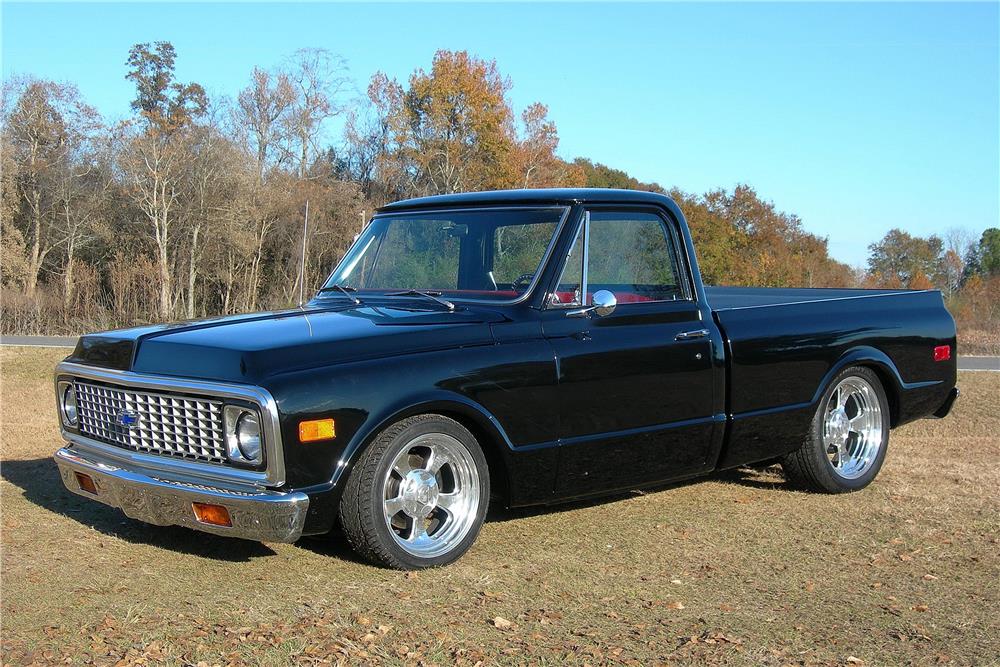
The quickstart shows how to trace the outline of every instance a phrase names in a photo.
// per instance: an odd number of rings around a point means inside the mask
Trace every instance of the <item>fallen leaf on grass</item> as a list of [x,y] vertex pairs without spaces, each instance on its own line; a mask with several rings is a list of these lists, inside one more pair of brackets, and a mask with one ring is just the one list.
[[511,629],[513,625],[511,621],[499,616],[492,618],[492,624],[498,629],[503,630],[507,630]]
[[676,610],[681,610],[686,607],[679,601],[673,601],[666,604],[666,608]]
[[922,578],[926,581],[931,581],[936,580],[939,578],[937,576],[930,574],[925,574]]

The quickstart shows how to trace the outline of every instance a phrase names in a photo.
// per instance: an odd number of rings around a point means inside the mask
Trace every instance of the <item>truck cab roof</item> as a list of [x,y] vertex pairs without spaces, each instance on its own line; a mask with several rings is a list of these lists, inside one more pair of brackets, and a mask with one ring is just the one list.
[[675,213],[680,213],[675,202],[668,196],[654,192],[618,189],[590,188],[549,188],[538,189],[501,190],[441,195],[409,199],[391,203],[379,208],[378,212],[393,212],[417,209],[463,206],[551,205],[570,205],[580,203],[618,203],[656,205],[668,208]]

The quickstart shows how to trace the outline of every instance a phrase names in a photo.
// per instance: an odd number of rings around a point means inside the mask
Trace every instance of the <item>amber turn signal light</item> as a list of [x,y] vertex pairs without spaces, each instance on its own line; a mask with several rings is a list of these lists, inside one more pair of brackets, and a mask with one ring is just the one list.
[[232,527],[230,515],[227,508],[221,505],[193,502],[192,507],[194,513],[197,521],[206,524],[227,527]]
[[303,443],[333,439],[335,436],[335,424],[332,418],[312,420],[299,422],[299,440]]
[[79,472],[75,472],[75,476],[79,486],[79,488],[93,495],[98,495],[98,491],[95,482],[91,476]]
[[935,362],[948,361],[951,357],[951,349],[950,345],[943,345],[941,346],[936,346],[933,351],[933,358]]

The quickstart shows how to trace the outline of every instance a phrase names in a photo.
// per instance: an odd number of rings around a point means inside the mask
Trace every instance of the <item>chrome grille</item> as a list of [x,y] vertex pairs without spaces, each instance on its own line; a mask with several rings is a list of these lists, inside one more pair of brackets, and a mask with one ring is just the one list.
[[223,406],[222,401],[171,394],[137,391],[130,388],[97,384],[76,380],[75,384],[80,420],[80,433],[98,441],[141,452],[215,463],[225,463],[226,459],[222,420]]

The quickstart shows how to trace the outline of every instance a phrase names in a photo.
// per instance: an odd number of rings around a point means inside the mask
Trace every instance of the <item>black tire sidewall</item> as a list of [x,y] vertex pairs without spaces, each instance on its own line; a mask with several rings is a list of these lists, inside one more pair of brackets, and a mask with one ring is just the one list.
[[[486,516],[490,495],[489,475],[486,458],[476,440],[465,427],[451,419],[436,415],[427,415],[394,434],[378,458],[366,461],[364,465],[373,465],[376,483],[372,485],[370,495],[363,508],[372,513],[371,522],[378,541],[392,556],[394,566],[409,569],[419,569],[437,567],[453,562],[464,554],[476,540]],[[383,481],[398,453],[418,436],[431,433],[443,433],[456,439],[465,447],[475,462],[479,478],[480,500],[475,521],[466,536],[450,552],[429,558],[421,557],[409,553],[398,545],[385,522],[383,514]]]
[[[887,453],[890,427],[890,415],[888,401],[884,388],[877,374],[867,367],[855,366],[844,369],[830,381],[819,402],[812,422],[809,455],[813,460],[814,466],[819,482],[830,492],[847,492],[859,490],[869,485],[879,473],[883,464]],[[843,478],[835,472],[827,454],[823,439],[823,429],[827,404],[837,385],[846,378],[855,376],[865,380],[874,388],[881,409],[882,425],[882,441],[875,459],[869,469],[860,477],[853,479]]]

